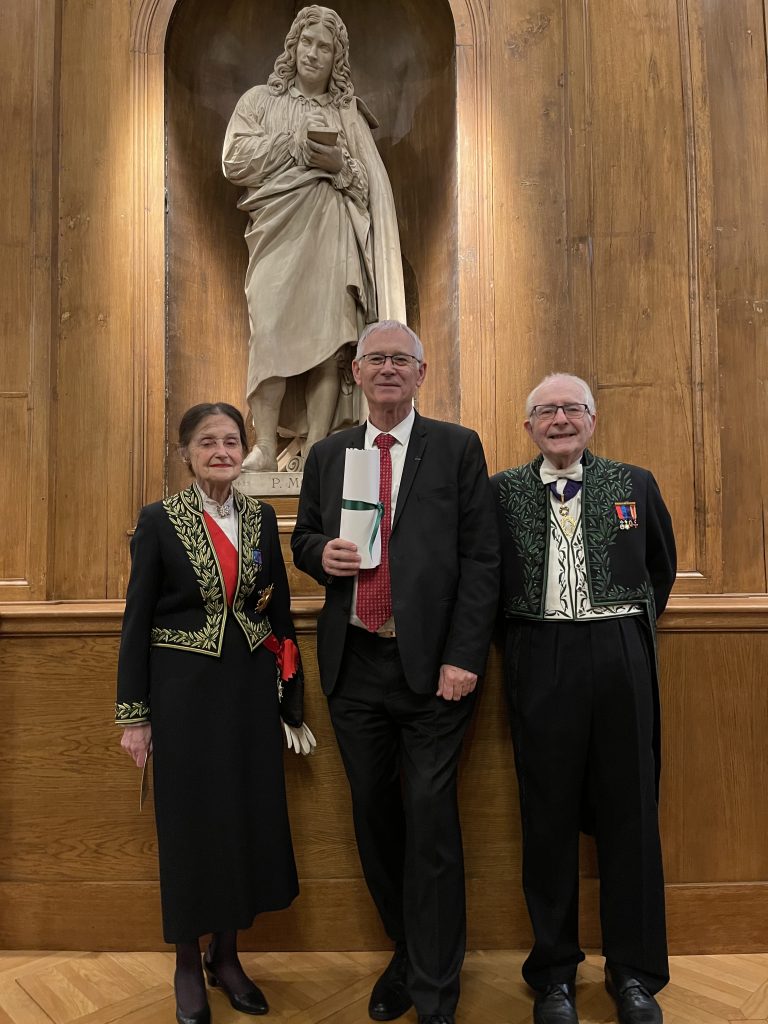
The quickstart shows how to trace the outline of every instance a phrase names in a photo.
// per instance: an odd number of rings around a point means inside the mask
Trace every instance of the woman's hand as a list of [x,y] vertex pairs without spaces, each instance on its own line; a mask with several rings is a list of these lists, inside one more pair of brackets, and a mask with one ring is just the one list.
[[132,726],[126,726],[122,728],[121,747],[126,750],[138,767],[143,767],[152,748],[151,729],[151,724],[141,724]]

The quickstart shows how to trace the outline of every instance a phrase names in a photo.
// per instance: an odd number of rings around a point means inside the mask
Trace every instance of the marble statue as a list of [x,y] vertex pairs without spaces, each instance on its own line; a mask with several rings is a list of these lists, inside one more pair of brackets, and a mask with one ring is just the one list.
[[303,8],[295,18],[266,85],[255,86],[240,98],[227,128],[222,163],[225,177],[246,189],[238,204],[251,217],[245,234],[249,255],[245,286],[250,324],[247,396],[257,439],[243,469],[271,471],[277,470],[277,437],[301,438],[302,462],[312,445],[335,429],[358,422],[362,410],[349,368],[359,334],[367,323],[385,319],[406,320],[398,230],[390,184],[370,131],[378,122],[354,92],[349,66],[349,42],[345,25],[333,10],[315,5]]

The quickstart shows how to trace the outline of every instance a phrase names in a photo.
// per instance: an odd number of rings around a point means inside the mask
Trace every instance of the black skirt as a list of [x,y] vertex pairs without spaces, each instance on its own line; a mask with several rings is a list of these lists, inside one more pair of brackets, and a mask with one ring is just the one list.
[[189,941],[209,932],[248,928],[258,912],[287,908],[299,892],[286,803],[283,763],[284,740],[280,721],[274,655],[262,647],[251,653],[239,626],[231,617],[227,621],[221,658],[167,648],[151,649],[151,690],[154,787],[164,939],[170,943]]

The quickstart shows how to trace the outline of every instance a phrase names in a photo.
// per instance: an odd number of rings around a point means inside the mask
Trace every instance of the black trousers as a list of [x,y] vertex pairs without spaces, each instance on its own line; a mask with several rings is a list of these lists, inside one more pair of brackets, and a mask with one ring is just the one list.
[[573,979],[584,955],[578,942],[579,834],[584,809],[588,804],[595,834],[600,878],[600,908],[604,955],[608,965],[628,972],[655,993],[668,982],[663,873],[658,824],[653,746],[654,707],[651,642],[644,620],[634,617],[576,622],[507,622],[505,669],[520,794],[523,838],[523,885],[534,933],[534,946],[523,967],[523,976],[534,989]]
[[388,935],[395,941],[406,941],[409,959],[409,990],[419,1014],[452,1014],[458,1001],[460,973],[466,946],[466,922],[463,856],[456,790],[457,769],[462,740],[474,706],[474,694],[457,702],[411,692],[405,681],[395,639],[383,639],[350,625],[340,676],[327,702],[350,786],[357,844],[365,878]]

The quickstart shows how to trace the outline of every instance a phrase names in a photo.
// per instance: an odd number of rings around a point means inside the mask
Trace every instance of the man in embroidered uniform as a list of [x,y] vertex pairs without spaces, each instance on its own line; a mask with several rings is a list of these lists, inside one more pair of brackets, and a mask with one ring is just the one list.
[[658,828],[659,715],[655,649],[656,619],[663,612],[675,577],[676,561],[672,524],[655,480],[648,471],[593,455],[586,447],[596,424],[595,402],[588,386],[581,378],[559,373],[544,379],[528,396],[524,426],[542,453],[532,463],[497,474],[493,479],[502,544],[502,596],[506,628],[505,665],[523,825],[523,884],[534,933],[534,946],[523,967],[523,976],[535,991],[535,1024],[577,1024],[574,989],[577,965],[584,958],[578,942],[578,831],[588,825],[596,839],[601,885],[601,918],[607,989],[616,1000],[620,1024],[658,1024],[663,1017],[654,996],[668,981],[662,864]]
[[[427,372],[421,343],[413,332],[395,320],[368,327],[361,336],[352,370],[369,403],[369,422],[316,443],[306,464],[292,548],[296,565],[326,587],[326,600],[318,625],[318,658],[322,683],[351,789],[357,843],[366,880],[396,954],[373,990],[368,1011],[373,1020],[393,1020],[415,1004],[421,1024],[452,1024],[459,993],[459,976],[465,948],[464,872],[456,793],[456,773],[462,739],[473,709],[477,679],[484,670],[497,601],[499,562],[496,520],[482,447],[476,433],[463,427],[420,417],[411,403]],[[380,450],[380,500],[383,505],[381,565],[362,570],[356,545],[339,537],[345,453],[349,447]]]

